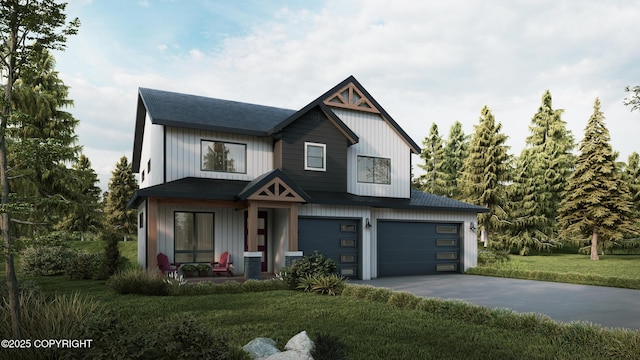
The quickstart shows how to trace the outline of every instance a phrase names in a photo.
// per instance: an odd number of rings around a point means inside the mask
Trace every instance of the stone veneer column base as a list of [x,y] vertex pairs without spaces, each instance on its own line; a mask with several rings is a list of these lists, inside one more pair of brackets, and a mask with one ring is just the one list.
[[303,252],[301,251],[286,251],[285,254],[285,266],[290,266],[294,260],[303,258]]
[[261,268],[262,252],[244,252],[244,272],[245,280],[261,280],[262,276],[261,272]]

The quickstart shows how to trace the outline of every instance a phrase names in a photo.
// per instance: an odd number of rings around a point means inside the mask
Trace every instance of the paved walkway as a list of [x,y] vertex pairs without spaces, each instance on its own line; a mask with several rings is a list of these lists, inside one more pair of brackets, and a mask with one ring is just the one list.
[[587,321],[607,327],[640,330],[640,290],[624,289],[605,287],[525,280],[458,274],[444,275],[391,277],[361,281],[350,281],[350,283],[382,287],[411,292],[419,296],[448,299],[457,299],[482,306],[491,307],[508,308],[521,313],[531,312],[545,314],[555,320],[562,322]]

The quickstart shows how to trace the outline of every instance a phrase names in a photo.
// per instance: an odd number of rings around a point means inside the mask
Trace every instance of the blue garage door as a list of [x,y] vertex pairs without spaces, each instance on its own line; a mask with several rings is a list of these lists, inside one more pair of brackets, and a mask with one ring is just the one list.
[[378,277],[448,273],[460,271],[460,224],[450,223],[436,223],[397,221],[384,221],[380,220],[377,225]]
[[360,224],[359,220],[349,219],[305,218],[300,218],[298,223],[299,231],[298,245],[300,250],[306,255],[313,254],[315,250],[321,252],[337,262],[340,274],[345,277],[350,278],[360,278],[361,260],[359,256],[360,242]]

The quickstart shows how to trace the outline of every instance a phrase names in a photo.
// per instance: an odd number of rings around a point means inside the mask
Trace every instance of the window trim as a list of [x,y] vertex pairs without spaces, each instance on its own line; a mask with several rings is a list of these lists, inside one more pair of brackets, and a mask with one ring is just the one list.
[[[200,139],[200,171],[223,173],[236,174],[247,174],[247,170],[248,166],[247,161],[247,144],[245,143],[235,142],[223,140]],[[203,152],[203,143],[219,143],[236,145],[240,145],[244,147],[244,171],[232,171],[218,170],[208,169],[204,168],[204,158],[205,154]]]
[[[327,157],[326,150],[326,144],[317,143],[311,142],[305,142],[304,145],[304,170],[317,171],[326,171],[326,161]],[[321,168],[309,166],[308,161],[308,147],[313,146],[322,148],[322,161],[323,163]]]
[[[392,173],[391,169],[392,167],[391,162],[392,158],[385,157],[366,155],[361,155],[357,154],[356,157],[356,182],[362,184],[386,185],[391,185],[392,181]],[[365,181],[361,181],[359,177],[360,172],[359,171],[359,162],[360,158],[366,158],[373,159],[375,164],[376,159],[384,160],[388,160],[389,164],[388,172],[389,172],[388,182],[375,182],[375,176],[371,182]]]

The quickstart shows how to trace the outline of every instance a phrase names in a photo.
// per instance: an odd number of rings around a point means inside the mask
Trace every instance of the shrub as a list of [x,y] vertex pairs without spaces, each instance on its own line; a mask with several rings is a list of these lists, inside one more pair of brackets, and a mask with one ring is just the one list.
[[211,333],[207,328],[193,317],[189,315],[182,315],[178,318],[174,318],[156,328],[155,334],[152,334],[149,348],[151,353],[146,355],[147,358],[186,359],[202,359],[206,358],[215,359],[223,359],[228,357],[229,353],[229,347],[225,337]]
[[127,260],[123,257],[122,257],[118,246],[119,240],[119,236],[114,232],[106,229],[103,234],[103,238],[106,242],[104,252],[104,256],[100,265],[102,274],[101,275],[107,278],[124,269],[124,266]]
[[416,309],[421,299],[421,298],[411,293],[407,292],[394,292],[389,298],[387,303],[398,308],[405,309]]
[[482,266],[509,261],[508,253],[504,251],[492,250],[478,250],[478,266]]
[[[89,298],[76,293],[70,296],[56,295],[50,300],[42,296],[31,294],[26,294],[20,297],[21,329],[22,339],[83,339],[84,329],[84,324],[92,321],[103,316],[106,310],[103,306]],[[15,349],[19,351],[8,357],[30,359],[56,359],[71,355],[76,349],[42,349],[32,348],[30,349]],[[4,338],[11,338],[11,324],[8,306],[0,306],[0,332]]]
[[340,295],[345,287],[345,279],[342,277],[335,274],[329,275],[317,276],[308,276],[301,279],[298,284],[297,288],[307,292],[314,292],[320,294],[326,294],[331,296]]
[[[33,280],[21,280],[18,285],[19,287],[19,294],[22,296],[38,296],[42,295],[41,289],[37,282]],[[0,307],[2,304],[3,299],[8,299],[8,292],[7,285],[6,281],[0,281]]]
[[315,338],[314,347],[311,353],[314,360],[344,360],[348,359],[346,346],[338,337],[328,334],[320,334]]
[[69,258],[66,265],[65,274],[71,279],[77,280],[82,279],[107,279],[103,275],[103,273],[101,269],[104,258],[103,254],[99,253],[91,253],[84,251],[77,251],[74,255]]
[[166,278],[159,274],[149,273],[139,268],[137,269],[131,269],[123,271],[115,275],[108,279],[106,285],[119,294],[135,294],[155,296],[164,296],[169,295],[170,291],[168,284],[165,281]]
[[27,275],[37,275],[41,276],[46,275],[55,275],[64,274],[67,268],[69,259],[73,258],[78,251],[65,246],[37,246],[35,247],[30,247],[24,250],[21,255],[21,268],[23,273]]
[[337,263],[320,252],[315,251],[313,254],[307,255],[301,259],[294,260],[292,264],[282,269],[281,276],[290,289],[294,289],[297,287],[300,280],[308,276],[326,276],[337,273]]

